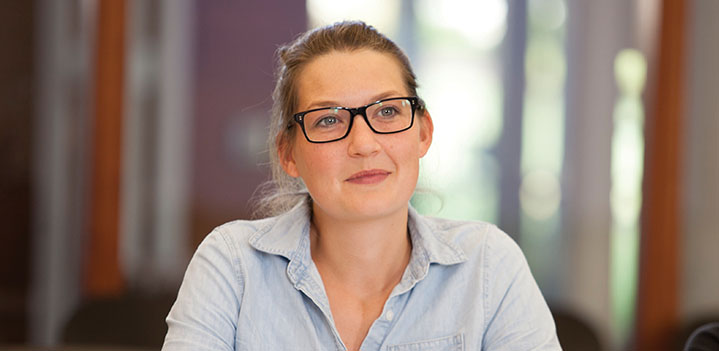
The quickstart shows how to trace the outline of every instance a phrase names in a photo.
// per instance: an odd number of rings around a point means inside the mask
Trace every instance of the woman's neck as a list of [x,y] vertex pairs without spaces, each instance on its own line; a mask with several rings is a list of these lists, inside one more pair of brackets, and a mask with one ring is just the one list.
[[348,222],[330,219],[322,212],[315,209],[313,213],[311,233],[311,251],[313,260],[324,279],[340,281],[348,287],[356,289],[357,293],[370,295],[391,290],[399,281],[409,261],[411,250],[411,242],[407,230],[408,212],[406,208],[386,216],[370,220]]

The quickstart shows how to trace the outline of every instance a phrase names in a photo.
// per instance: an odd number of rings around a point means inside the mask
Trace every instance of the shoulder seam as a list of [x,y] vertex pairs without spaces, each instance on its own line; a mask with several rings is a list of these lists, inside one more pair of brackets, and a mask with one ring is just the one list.
[[491,245],[490,243],[491,225],[484,225],[484,238],[481,248],[482,272],[481,272],[483,279],[483,313],[484,316],[483,321],[483,328],[485,332],[482,337],[482,344],[484,344],[486,333],[490,319],[490,288],[489,290],[490,279],[489,274],[490,270],[489,263],[490,265]]
[[243,259],[241,250],[237,247],[231,238],[229,238],[228,233],[222,228],[219,227],[215,229],[221,237],[227,247],[230,254],[230,263],[233,268],[233,272],[236,280],[239,291],[237,292],[240,294],[236,297],[240,300],[244,294],[245,276],[242,271],[244,270]]

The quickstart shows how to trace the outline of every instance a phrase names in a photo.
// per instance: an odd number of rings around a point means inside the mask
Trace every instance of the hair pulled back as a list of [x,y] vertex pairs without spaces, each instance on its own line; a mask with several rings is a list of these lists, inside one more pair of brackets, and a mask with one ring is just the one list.
[[336,51],[344,52],[366,49],[388,54],[395,58],[400,65],[404,82],[409,93],[416,96],[417,85],[415,76],[406,55],[395,43],[371,26],[359,21],[345,21],[310,30],[300,35],[293,41],[279,48],[276,53],[278,64],[276,70],[276,83],[274,91],[268,145],[272,179],[261,186],[259,190],[259,199],[254,217],[262,217],[278,215],[290,209],[304,199],[309,199],[309,194],[301,179],[291,177],[285,173],[280,164],[279,149],[286,153],[291,152],[294,136],[298,129],[292,118],[297,108],[297,80],[303,68],[315,58]]

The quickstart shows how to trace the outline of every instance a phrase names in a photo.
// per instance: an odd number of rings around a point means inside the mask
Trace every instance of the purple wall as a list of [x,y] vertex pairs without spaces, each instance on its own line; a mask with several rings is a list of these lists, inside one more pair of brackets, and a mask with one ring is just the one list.
[[268,159],[265,145],[273,85],[274,52],[278,46],[289,41],[306,28],[306,10],[304,1],[251,0],[247,1],[196,1],[196,28],[194,104],[192,192],[193,216],[193,236],[197,243],[214,227],[229,220],[248,217],[250,212],[247,203],[258,184],[267,179],[269,168],[264,165]]

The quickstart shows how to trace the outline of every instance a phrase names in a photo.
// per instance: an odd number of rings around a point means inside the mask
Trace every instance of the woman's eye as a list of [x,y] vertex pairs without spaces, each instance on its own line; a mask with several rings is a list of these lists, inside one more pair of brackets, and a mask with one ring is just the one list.
[[394,107],[388,106],[389,107],[384,107],[379,110],[378,114],[382,117],[390,117],[394,116],[397,112],[397,111]]
[[339,121],[337,117],[333,116],[328,116],[319,119],[315,122],[315,126],[322,127],[330,127],[338,123]]

